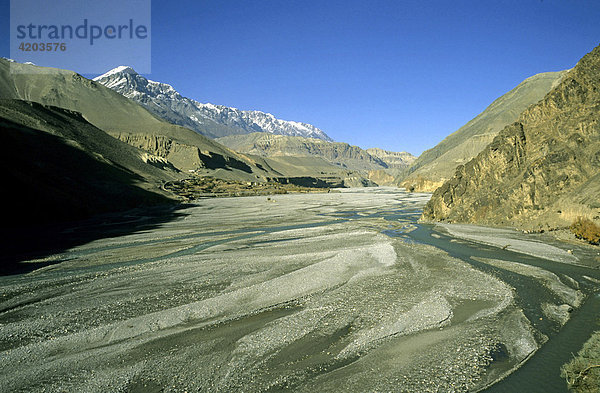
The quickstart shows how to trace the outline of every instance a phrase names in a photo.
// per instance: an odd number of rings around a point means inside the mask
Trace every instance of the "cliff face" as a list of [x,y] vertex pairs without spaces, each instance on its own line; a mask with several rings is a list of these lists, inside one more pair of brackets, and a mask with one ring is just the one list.
[[378,148],[370,148],[365,151],[371,155],[371,156],[379,158],[387,164],[388,168],[401,169],[405,169],[413,163],[417,158],[413,155],[407,152],[393,152],[385,150]]
[[381,186],[397,186],[398,182],[396,177],[389,173],[388,171],[379,169],[381,170],[370,170],[368,173],[368,179],[374,183]]
[[186,171],[201,169],[235,168],[251,174],[253,169],[246,163],[239,159],[213,151],[205,150],[193,145],[182,144],[170,138],[161,135],[133,134],[120,133],[113,136],[130,145],[137,147],[165,160],[181,170]]
[[447,137],[433,148],[423,152],[409,169],[409,174],[401,185],[410,190],[432,192],[452,176],[459,165],[467,163],[486,147],[505,126],[516,121],[521,113],[531,105],[540,101],[550,90],[558,85],[567,72],[565,71],[537,74],[525,80],[512,90],[497,99],[480,114],[455,132]]
[[600,199],[598,195],[600,170],[600,46],[580,60],[580,61],[545,98],[522,113],[516,122],[504,128],[481,153],[467,164],[459,166],[452,178],[435,191],[423,214],[423,220],[479,223],[491,225],[509,225],[527,229],[543,229],[569,225],[577,215],[582,215],[596,220],[600,220]]

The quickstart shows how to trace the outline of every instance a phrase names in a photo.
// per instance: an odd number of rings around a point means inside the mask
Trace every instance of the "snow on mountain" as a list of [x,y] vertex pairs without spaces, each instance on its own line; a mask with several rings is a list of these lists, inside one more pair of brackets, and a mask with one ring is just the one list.
[[170,85],[149,80],[135,72],[131,67],[119,66],[95,78],[94,81],[98,82],[143,105],[154,114],[172,123],[186,127],[204,135],[214,138],[223,136],[259,132],[267,132],[273,134],[308,137],[321,139],[327,141],[333,141],[323,131],[309,124],[278,119],[271,114],[259,111],[246,111],[220,105],[199,102],[182,96]]

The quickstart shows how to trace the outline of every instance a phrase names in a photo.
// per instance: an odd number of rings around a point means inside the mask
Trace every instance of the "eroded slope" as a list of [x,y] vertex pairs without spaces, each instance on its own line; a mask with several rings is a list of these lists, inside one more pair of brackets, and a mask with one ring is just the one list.
[[600,48],[596,48],[584,57],[542,101],[523,112],[517,121],[503,129],[497,137],[475,158],[463,166],[459,166],[454,176],[436,191],[424,210],[423,217],[428,220],[481,223],[496,225],[510,225],[533,229],[552,228],[570,224],[576,216],[582,215],[596,220],[600,219],[600,205],[597,192],[600,169]]

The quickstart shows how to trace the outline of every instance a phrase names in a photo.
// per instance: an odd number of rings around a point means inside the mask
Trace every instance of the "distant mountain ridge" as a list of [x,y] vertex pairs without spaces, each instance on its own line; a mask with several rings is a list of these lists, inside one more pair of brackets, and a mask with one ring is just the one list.
[[394,152],[378,148],[369,148],[365,151],[372,156],[377,158],[385,162],[388,168],[402,169],[406,168],[412,164],[417,160],[417,157],[407,152]]
[[92,79],[141,104],[151,112],[168,122],[189,128],[208,137],[215,138],[232,135],[262,132],[273,134],[314,138],[329,141],[334,141],[318,128],[306,123],[278,119],[271,114],[259,111],[249,111],[208,103],[204,104],[192,99],[183,96],[170,85],[149,80],[135,72],[131,67],[120,66]]
[[363,171],[397,168],[407,168],[416,158],[409,153],[403,152],[398,153],[377,149],[364,150],[358,147],[341,142],[327,142],[320,139],[258,133],[243,135],[234,135],[216,139],[216,141],[238,152],[268,157],[294,156],[299,157],[319,157],[334,165],[345,169]]

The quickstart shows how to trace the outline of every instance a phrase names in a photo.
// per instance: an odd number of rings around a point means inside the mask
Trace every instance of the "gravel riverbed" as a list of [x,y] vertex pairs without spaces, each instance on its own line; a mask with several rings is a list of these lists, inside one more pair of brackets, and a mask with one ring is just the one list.
[[[28,274],[0,277],[0,392],[274,392],[284,390],[303,392],[473,392],[492,382],[527,358],[547,339],[545,332],[536,328],[519,303],[519,290],[496,274],[473,266],[435,247],[387,234],[408,233],[417,226],[415,214],[393,220],[381,218],[381,211],[417,212],[430,196],[385,188],[324,194],[305,194],[199,200],[179,218],[153,229],[119,237],[98,240],[45,259],[53,264]],[[515,265],[492,256],[478,262],[532,279],[551,295],[539,303],[557,330],[568,318],[561,304],[577,307],[582,299],[577,279],[561,277],[541,269]],[[571,255],[547,246],[549,258],[570,261]],[[543,256],[545,246],[536,244],[535,253]]]

